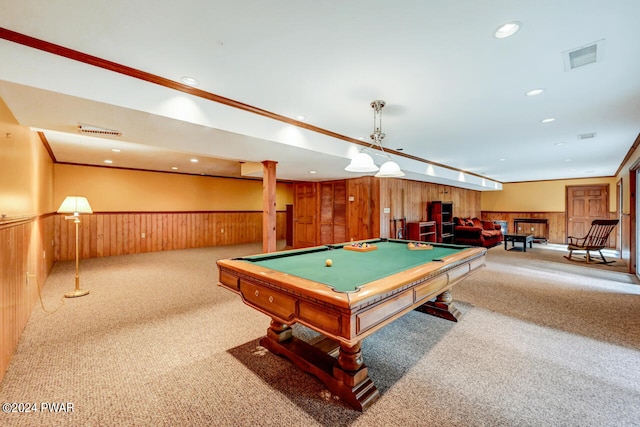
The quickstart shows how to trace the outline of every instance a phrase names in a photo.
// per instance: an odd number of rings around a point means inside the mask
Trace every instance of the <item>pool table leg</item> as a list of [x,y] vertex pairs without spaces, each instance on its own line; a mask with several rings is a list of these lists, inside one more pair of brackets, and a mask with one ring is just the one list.
[[416,308],[416,310],[449,320],[457,323],[460,314],[459,310],[454,306],[452,297],[450,291],[446,290],[437,296],[436,301],[429,301],[422,305]]
[[363,411],[379,398],[379,392],[373,382],[368,375],[368,369],[363,362],[361,346],[362,340],[352,346],[340,342],[340,347],[337,362],[333,367],[333,377],[337,380],[335,391],[325,383],[333,393],[338,395],[353,407],[361,411]]
[[313,345],[293,336],[289,326],[273,319],[266,335],[259,343],[273,353],[287,357],[291,361],[300,368],[320,379],[331,392],[359,411],[364,411],[379,398],[379,392],[368,375],[368,368],[364,365],[362,355],[361,340],[354,345],[339,343],[326,338]]
[[275,320],[271,320],[270,326],[267,330],[267,337],[277,342],[282,342],[292,338],[293,334],[292,333],[292,329],[287,325],[281,322]]

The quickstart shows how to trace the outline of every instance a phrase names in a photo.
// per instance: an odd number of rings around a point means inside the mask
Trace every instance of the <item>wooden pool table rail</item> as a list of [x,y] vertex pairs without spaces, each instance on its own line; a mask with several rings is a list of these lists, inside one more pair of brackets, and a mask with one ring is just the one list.
[[470,248],[446,258],[443,262],[432,262],[365,284],[358,292],[346,293],[337,292],[326,285],[238,260],[218,260],[219,285],[240,295],[244,303],[285,324],[293,324],[298,322],[338,341],[353,344],[379,329],[380,324],[391,319],[397,318],[443,293],[468,274],[483,266],[486,248]]
[[[379,393],[368,375],[368,368],[364,365],[361,350],[362,340],[394,320],[419,307],[423,311],[456,322],[458,313],[452,303],[449,288],[484,266],[486,248],[466,248],[439,261],[433,261],[365,284],[357,292],[343,293],[323,284],[239,260],[221,260],[217,262],[220,274],[219,285],[240,295],[244,303],[271,317],[272,322],[260,344],[274,353],[285,356],[302,369],[318,377],[330,390],[356,409],[363,411],[378,398]],[[327,337],[318,343],[307,343],[293,336],[290,326],[298,322]]]

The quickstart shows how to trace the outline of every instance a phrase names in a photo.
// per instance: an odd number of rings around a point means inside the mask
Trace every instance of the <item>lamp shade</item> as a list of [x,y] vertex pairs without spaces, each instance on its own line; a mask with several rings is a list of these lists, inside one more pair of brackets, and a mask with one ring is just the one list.
[[405,175],[400,168],[398,164],[392,161],[388,161],[381,165],[379,172],[374,176],[379,177],[401,177]]
[[77,196],[67,196],[62,203],[57,211],[59,213],[87,214],[92,214],[93,212],[91,207],[88,201],[85,197]]
[[380,169],[374,164],[372,157],[365,153],[361,152],[356,155],[351,161],[349,165],[345,169],[346,171],[353,172],[375,172]]

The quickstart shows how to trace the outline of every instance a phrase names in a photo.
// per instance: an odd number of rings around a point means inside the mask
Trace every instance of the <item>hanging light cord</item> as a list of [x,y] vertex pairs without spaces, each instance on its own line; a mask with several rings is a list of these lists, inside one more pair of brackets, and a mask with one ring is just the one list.
[[374,132],[370,136],[380,149],[386,158],[390,159],[389,155],[385,152],[382,143],[383,138],[384,140],[385,134],[381,132],[382,126],[382,109],[385,105],[385,101],[379,100],[371,101],[371,105],[374,110]]

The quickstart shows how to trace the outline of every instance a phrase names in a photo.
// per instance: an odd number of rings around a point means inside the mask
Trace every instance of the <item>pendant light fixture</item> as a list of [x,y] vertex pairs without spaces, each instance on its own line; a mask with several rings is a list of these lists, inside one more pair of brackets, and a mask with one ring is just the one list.
[[346,171],[353,172],[375,172],[380,169],[375,165],[374,161],[371,156],[364,152],[360,152],[352,159],[350,163],[345,169]]
[[401,170],[398,164],[392,161],[388,155],[384,150],[382,144],[385,135],[382,131],[382,109],[385,105],[385,101],[381,100],[376,100],[371,102],[371,106],[374,111],[374,130],[370,137],[373,142],[372,146],[377,145],[380,150],[388,160],[378,168],[370,155],[364,152],[360,152],[357,156],[353,158],[349,165],[345,169],[346,171],[357,172],[379,172],[374,176],[383,178],[386,177],[400,177],[405,175]]

